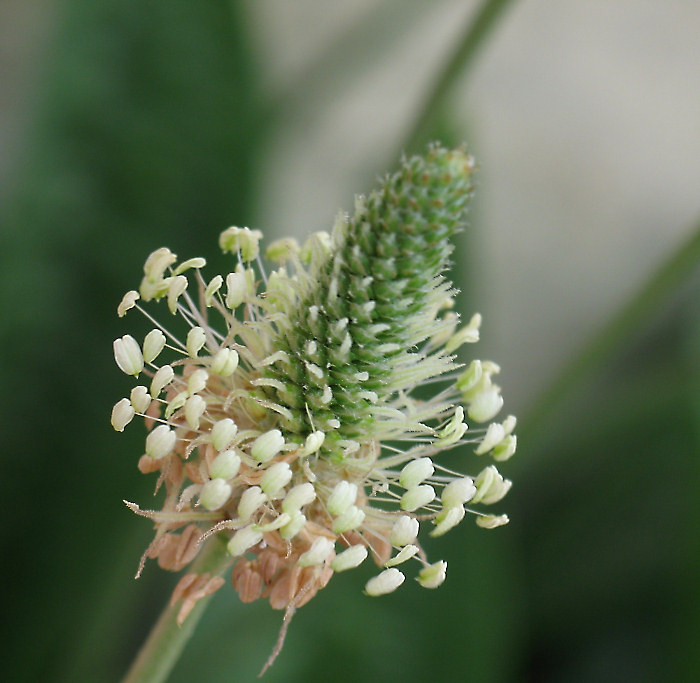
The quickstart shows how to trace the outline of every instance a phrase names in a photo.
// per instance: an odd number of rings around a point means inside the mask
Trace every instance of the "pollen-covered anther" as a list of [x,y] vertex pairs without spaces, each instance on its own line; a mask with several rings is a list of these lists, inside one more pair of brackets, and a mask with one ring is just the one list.
[[166,405],[164,416],[167,421],[179,410],[185,405],[188,398],[188,392],[182,391],[175,395]]
[[223,418],[215,423],[212,428],[210,435],[212,444],[217,451],[221,451],[225,449],[230,445],[237,433],[238,428],[234,421],[230,418]]
[[473,360],[466,369],[459,376],[456,383],[457,388],[461,390],[465,394],[479,383],[483,374],[482,362],[479,360]]
[[464,411],[462,407],[458,405],[452,418],[439,434],[440,445],[443,447],[454,444],[461,439],[468,428],[467,424],[463,422],[464,418]]
[[420,570],[417,580],[422,587],[432,589],[439,587],[444,582],[446,575],[447,563],[444,561],[440,561],[429,565]]
[[179,298],[186,290],[188,285],[188,280],[186,276],[182,275],[179,275],[172,278],[168,288],[168,307],[171,313],[175,314],[177,310],[177,306]]
[[146,453],[151,459],[156,460],[160,459],[168,455],[173,449],[177,440],[176,433],[166,425],[162,424],[155,427],[148,435],[146,439]]
[[247,227],[239,228],[241,227],[232,226],[220,234],[219,245],[224,253],[229,252],[235,255],[239,252],[241,259],[245,262],[250,262],[257,258],[259,251],[259,242],[262,237],[262,232],[255,230],[251,230]]
[[251,486],[244,491],[240,498],[237,510],[240,519],[245,520],[249,520],[256,511],[267,502],[267,496],[259,486]]
[[113,408],[111,416],[111,424],[116,431],[121,432],[124,430],[125,426],[129,424],[135,415],[135,411],[129,399],[124,398],[117,402]]
[[432,460],[428,457],[422,457],[408,463],[402,470],[399,479],[399,483],[403,488],[408,489],[415,487],[433,474],[435,470]]
[[207,307],[212,306],[213,302],[215,296],[222,286],[224,281],[222,275],[216,275],[207,285],[205,289],[205,303]]
[[143,346],[143,355],[145,363],[152,363],[162,351],[166,343],[166,338],[163,332],[159,329],[153,329],[145,336]]
[[286,527],[292,520],[292,516],[287,513],[283,513],[278,515],[275,519],[265,524],[260,524],[256,525],[258,529],[264,533],[268,533],[272,531],[276,531]]
[[494,387],[477,395],[471,402],[468,409],[468,414],[471,419],[477,422],[484,423],[492,419],[500,410],[503,405],[503,400],[499,388],[494,386]]
[[479,446],[475,451],[478,456],[486,453],[491,450],[504,439],[506,433],[503,425],[499,423],[493,423],[489,425],[486,433]]
[[176,267],[173,272],[173,275],[177,276],[191,269],[199,269],[203,268],[206,264],[206,260],[201,257],[193,257],[183,262]]
[[149,255],[144,265],[144,273],[146,278],[152,282],[158,281],[163,277],[165,270],[177,260],[177,256],[166,247],[163,247],[156,250]]
[[391,593],[397,589],[405,580],[405,576],[398,570],[392,567],[383,571],[378,575],[370,579],[365,586],[365,593],[369,596],[375,597]]
[[185,411],[185,418],[188,425],[191,429],[195,430],[199,428],[201,418],[206,410],[206,400],[201,396],[196,394],[187,398],[184,405]]
[[476,492],[471,501],[473,503],[492,504],[501,500],[511,488],[512,482],[504,479],[495,466],[488,466],[477,477],[474,482],[476,488]]
[[336,572],[340,572],[357,567],[367,558],[368,554],[366,546],[359,544],[351,546],[334,557],[331,563],[331,568]]
[[500,462],[509,459],[516,452],[517,444],[517,437],[513,434],[509,434],[493,449],[491,456],[493,459]]
[[309,482],[305,482],[290,489],[287,493],[281,505],[283,511],[290,513],[297,511],[314,501],[316,497],[316,493],[313,484]]
[[479,330],[481,323],[481,315],[477,313],[473,316],[468,324],[452,335],[445,345],[445,352],[452,353],[465,343],[475,343],[479,341]]
[[457,479],[452,481],[444,487],[441,497],[441,501],[445,509],[461,505],[472,500],[477,490],[472,479],[468,477]]
[[301,259],[305,264],[313,260],[321,261],[326,255],[330,253],[332,245],[331,237],[327,231],[320,231],[312,233],[301,248],[299,255]]
[[218,509],[224,505],[231,495],[232,489],[231,485],[227,483],[224,479],[219,478],[215,478],[205,483],[200,494],[199,503],[208,510],[213,511]]
[[267,462],[276,456],[284,446],[285,441],[279,429],[272,429],[259,436],[254,442],[250,450],[251,456],[256,460],[261,463]]
[[328,538],[321,536],[314,539],[310,548],[299,557],[298,564],[301,567],[315,566],[323,563],[330,555],[334,549],[334,542]]
[[137,341],[130,335],[125,335],[113,342],[113,348],[115,360],[119,368],[127,375],[138,376],[143,369],[144,365],[144,358],[140,347]]
[[155,372],[150,387],[150,393],[152,397],[158,397],[162,390],[174,379],[175,375],[173,368],[169,365],[164,365]]
[[279,462],[270,466],[263,475],[260,481],[260,486],[263,492],[271,498],[276,497],[283,488],[291,481],[292,473],[290,466],[287,462]]
[[234,349],[226,347],[220,349],[213,358],[210,368],[213,374],[223,377],[228,377],[232,375],[238,367],[239,361],[239,353]]
[[241,555],[261,541],[263,537],[263,533],[252,525],[240,529],[236,532],[228,543],[227,547],[227,551],[230,555],[235,557]]
[[310,455],[318,451],[324,443],[325,437],[325,433],[322,431],[315,431],[307,436],[303,449],[303,455]]
[[354,505],[351,505],[339,515],[333,522],[332,529],[334,533],[341,534],[359,527],[363,522],[365,518],[365,512],[361,509]]
[[281,238],[270,243],[265,252],[265,257],[271,261],[282,265],[295,255],[299,253],[300,247],[297,241],[293,238]]
[[401,549],[398,554],[384,563],[384,567],[392,567],[403,563],[415,556],[419,552],[419,548],[416,545],[408,544]]
[[281,538],[288,540],[297,535],[305,525],[307,520],[304,514],[302,514],[298,509],[293,511],[283,513],[289,517],[289,521],[281,527],[279,531]]
[[483,528],[490,529],[496,528],[508,524],[509,520],[508,516],[504,514],[505,515],[481,515],[477,516],[476,521],[477,525]]
[[134,290],[130,290],[124,294],[123,298],[118,306],[117,311],[119,317],[123,317],[126,313],[129,310],[135,306],[137,301],[140,297],[139,293]]
[[234,272],[228,274],[226,278],[227,292],[225,301],[226,305],[230,310],[234,311],[240,304],[254,296],[255,292],[255,279],[254,272],[250,269],[246,269],[239,264]]
[[326,506],[330,514],[335,515],[340,515],[355,503],[357,497],[358,489],[357,485],[344,480],[342,480],[336,484],[326,502]]
[[436,525],[434,529],[430,533],[430,537],[437,537],[443,535],[456,526],[464,519],[467,510],[462,506],[454,506],[440,510],[434,521]]
[[133,388],[130,393],[130,401],[134,409],[137,413],[144,414],[148,409],[151,403],[152,398],[148,392],[147,387],[139,385]]
[[206,332],[202,327],[196,326],[190,329],[187,335],[186,343],[186,347],[188,354],[191,358],[196,358],[199,352],[204,346],[206,342]]
[[233,450],[225,450],[218,454],[213,460],[209,468],[209,473],[212,478],[220,478],[225,480],[229,480],[233,478],[238,474],[241,464],[241,457]]
[[187,392],[191,395],[195,394],[204,390],[206,387],[209,376],[206,370],[199,368],[201,369],[196,370],[190,374],[187,380]]
[[426,484],[422,484],[406,491],[401,498],[400,506],[403,511],[412,512],[428,504],[434,500],[436,495],[433,487]]
[[419,521],[413,517],[406,515],[401,515],[393,525],[389,539],[392,546],[399,547],[405,546],[412,543],[417,538],[419,530]]

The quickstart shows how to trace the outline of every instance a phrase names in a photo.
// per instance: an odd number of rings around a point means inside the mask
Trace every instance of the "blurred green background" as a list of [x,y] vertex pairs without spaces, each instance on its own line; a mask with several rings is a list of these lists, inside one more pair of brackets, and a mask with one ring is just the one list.
[[[500,507],[513,522],[491,533],[467,524],[427,546],[432,557],[449,560],[448,581],[436,593],[411,585],[378,601],[360,592],[371,566],[340,576],[294,617],[283,652],[265,681],[594,681],[699,680],[700,497],[700,270],[696,267],[652,313],[588,368],[583,377],[538,413],[538,398],[585,344],[692,232],[700,211],[700,57],[697,51],[700,7],[679,0],[566,3],[511,1],[470,68],[458,79],[430,132],[452,145],[466,139],[481,163],[477,198],[456,259],[463,312],[481,311],[486,318],[477,354],[500,362],[507,410],[523,417],[519,455],[500,469],[516,483]],[[144,438],[138,427],[118,436],[109,425],[110,409],[130,385],[113,364],[111,341],[135,327],[114,312],[123,292],[137,285],[146,254],[166,244],[182,257],[205,255],[213,273],[225,268],[215,243],[219,232],[232,223],[264,229],[267,239],[329,228],[336,212],[392,165],[423,102],[478,5],[472,2],[400,0],[257,2],[117,0],[15,0],[0,6],[0,106],[0,358],[5,587],[3,677],[9,681],[118,681],[178,579],[152,565],[134,582],[139,555],[151,537],[150,524],[125,510],[123,497],[147,505],[154,482],[135,469]],[[275,641],[282,617],[265,603],[242,606],[230,586],[218,593],[170,680],[253,681]],[[466,471],[479,467],[465,450]]]

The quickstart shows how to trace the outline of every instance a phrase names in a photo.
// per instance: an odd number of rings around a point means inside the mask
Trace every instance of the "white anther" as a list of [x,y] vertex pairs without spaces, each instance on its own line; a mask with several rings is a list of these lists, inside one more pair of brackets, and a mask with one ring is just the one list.
[[145,363],[152,363],[164,348],[166,343],[166,338],[163,332],[159,329],[152,329],[145,337],[143,345],[143,355]]
[[262,532],[252,526],[252,525],[238,530],[231,539],[227,546],[227,550],[230,555],[235,557],[241,555],[249,549],[257,544],[261,541],[263,536]]
[[446,575],[447,563],[444,561],[438,561],[421,569],[416,580],[419,582],[422,587],[432,589],[439,587],[444,582]]
[[196,394],[187,398],[187,399],[184,405],[185,409],[185,418],[188,425],[191,429],[195,430],[199,428],[200,420],[206,409],[206,401],[201,395]]
[[174,448],[176,441],[176,433],[170,429],[167,425],[161,424],[154,428],[148,435],[146,439],[146,455],[155,460],[161,459],[170,453]]
[[126,313],[129,310],[135,306],[137,301],[140,297],[139,293],[135,290],[131,290],[126,292],[117,308],[117,312],[119,317],[123,317]]
[[148,392],[147,388],[141,385],[134,387],[130,393],[130,400],[133,407],[136,412],[142,414],[146,413],[151,403],[152,398]]
[[331,563],[331,568],[336,572],[340,572],[357,567],[367,558],[368,554],[366,546],[359,544],[349,547],[334,558]]
[[365,518],[365,512],[354,505],[351,505],[334,520],[332,528],[334,533],[341,534],[359,527],[363,522]]
[[329,512],[333,515],[340,515],[352,505],[355,503],[357,497],[358,489],[357,485],[341,479],[336,485],[328,498],[326,505]]
[[430,457],[422,457],[408,463],[402,470],[399,479],[400,485],[406,489],[411,489],[424,481],[434,473],[434,466]]
[[199,503],[208,510],[213,511],[218,509],[224,505],[228,500],[232,491],[232,487],[224,479],[216,478],[209,481],[204,485],[200,494]]
[[270,466],[263,475],[260,481],[260,487],[270,498],[274,498],[291,480],[292,476],[292,472],[288,463],[284,462],[279,462]]
[[472,479],[468,477],[464,477],[452,481],[444,487],[441,497],[441,501],[445,509],[457,506],[461,506],[472,499],[476,493],[476,488]]
[[129,399],[124,398],[117,402],[113,408],[111,416],[111,424],[116,431],[121,432],[124,430],[125,426],[129,424],[135,415],[134,409]]
[[267,496],[264,494],[259,486],[251,486],[245,490],[241,496],[237,510],[239,517],[243,520],[249,519],[267,500]]
[[212,444],[217,451],[221,451],[225,449],[230,445],[238,431],[238,428],[234,421],[230,418],[223,418],[215,423],[211,430],[211,440]]
[[188,354],[191,358],[196,358],[199,352],[203,347],[206,341],[206,332],[202,327],[196,326],[189,330],[186,341],[186,347]]
[[289,491],[282,502],[281,506],[283,511],[290,513],[297,511],[306,505],[314,501],[316,497],[315,489],[312,483],[306,482],[293,487]]
[[390,535],[390,543],[394,546],[399,547],[411,544],[417,537],[419,530],[419,521],[411,516],[405,515],[401,515],[393,525]]
[[239,353],[234,349],[224,347],[218,351],[216,355],[212,358],[211,371],[215,374],[224,377],[228,377],[233,374],[238,366],[239,360]]
[[113,342],[113,348],[115,360],[118,366],[125,374],[136,376],[142,371],[144,364],[144,360],[141,349],[135,339],[130,335],[125,335]]
[[279,429],[273,429],[263,434],[256,439],[251,448],[250,452],[251,456],[259,462],[263,463],[267,462],[277,455],[285,444],[284,439]]
[[395,568],[390,568],[384,570],[378,575],[370,579],[365,586],[365,593],[370,596],[374,597],[390,593],[397,589],[404,581],[405,577],[400,571]]
[[158,397],[161,392],[174,378],[175,374],[173,368],[169,365],[164,365],[156,371],[153,377],[150,388],[150,393],[153,398]]
[[400,506],[402,510],[410,512],[414,511],[430,503],[435,497],[435,492],[432,486],[424,484],[408,490],[401,498]]
[[334,550],[334,542],[324,536],[320,536],[314,540],[310,548],[299,557],[298,565],[302,567],[313,566],[318,565],[324,562]]

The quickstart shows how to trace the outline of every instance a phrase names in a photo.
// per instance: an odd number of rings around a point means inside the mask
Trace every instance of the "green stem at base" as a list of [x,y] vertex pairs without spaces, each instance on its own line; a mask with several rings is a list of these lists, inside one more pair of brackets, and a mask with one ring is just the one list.
[[[199,600],[180,627],[176,620],[180,608],[180,604],[170,605],[162,613],[121,683],[161,683],[165,681],[195,629],[212,596],[211,595]],[[231,563],[231,558],[226,551],[226,544],[216,536],[207,541],[191,569],[191,573],[201,574],[208,573],[213,576],[222,574]]]

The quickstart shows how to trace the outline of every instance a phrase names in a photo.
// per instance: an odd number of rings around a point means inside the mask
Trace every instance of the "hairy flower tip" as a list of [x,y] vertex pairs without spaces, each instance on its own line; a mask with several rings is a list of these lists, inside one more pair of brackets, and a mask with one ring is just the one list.
[[[492,380],[501,368],[484,359],[463,366],[456,355],[480,338],[481,315],[476,314],[464,325],[453,307],[456,293],[445,274],[472,190],[473,159],[462,149],[450,150],[432,144],[425,155],[408,158],[369,195],[356,197],[353,215],[340,214],[331,233],[315,233],[300,248],[293,239],[272,243],[266,253],[281,266],[269,273],[262,272],[259,231],[233,227],[222,232],[220,246],[232,262],[225,273],[204,276],[204,258],[181,261],[166,247],[148,256],[140,289],[128,292],[117,309],[120,316],[135,307],[155,325],[141,345],[128,333],[114,342],[114,358],[121,371],[141,381],[112,408],[111,423],[118,432],[141,415],[148,431],[138,469],[145,473],[159,473],[157,486],[165,488],[163,511],[146,512],[134,504],[129,507],[155,522],[157,536],[145,555],[167,568],[180,569],[193,560],[210,535],[223,535],[234,567],[233,584],[245,603],[265,596],[273,608],[293,611],[310,600],[337,573],[359,566],[369,556],[383,570],[365,585],[367,595],[382,595],[397,589],[406,579],[402,569],[418,563],[417,582],[428,589],[438,587],[445,578],[446,562],[430,564],[419,542],[421,531],[440,537],[459,524],[468,512],[476,514],[477,524],[488,529],[504,524],[508,517],[469,508],[500,502],[512,484],[491,465],[463,474],[441,464],[441,452],[468,443],[475,459],[507,460],[515,452],[514,416],[489,425],[503,405],[500,389]],[[147,308],[158,306],[175,314],[164,328]]]

